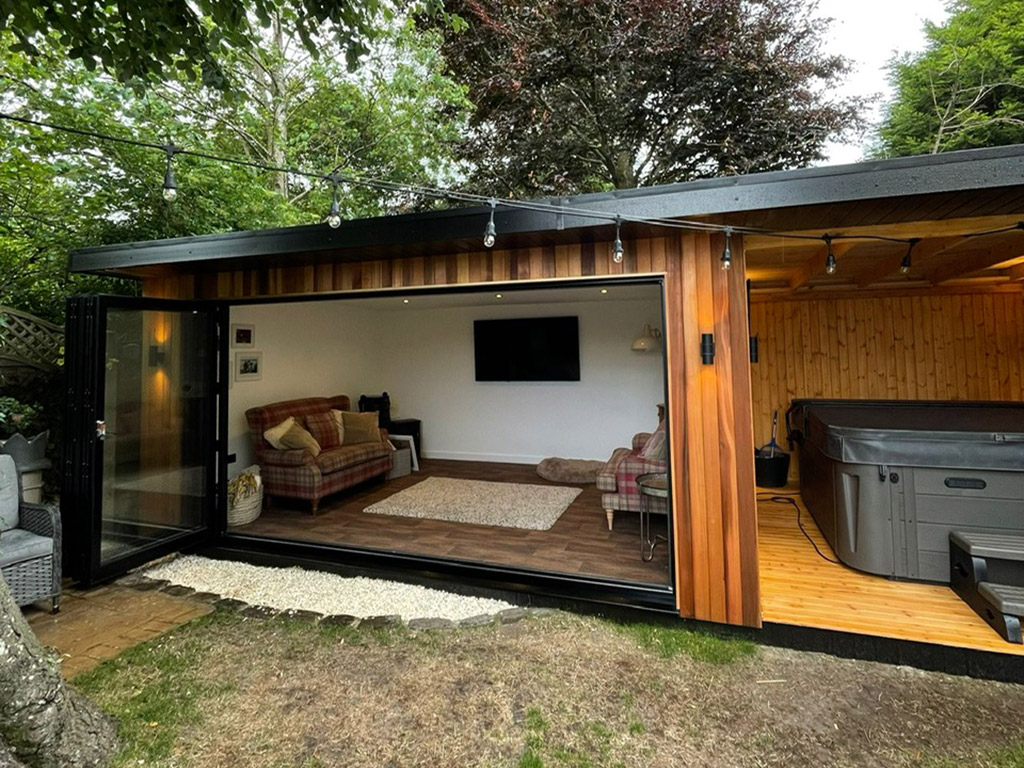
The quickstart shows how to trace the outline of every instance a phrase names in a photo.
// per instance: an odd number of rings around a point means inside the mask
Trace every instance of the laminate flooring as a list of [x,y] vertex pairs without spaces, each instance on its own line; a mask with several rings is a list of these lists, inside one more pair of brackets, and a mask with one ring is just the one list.
[[[363,513],[363,508],[431,476],[559,486],[539,477],[530,465],[421,459],[421,471],[389,481],[372,481],[323,499],[318,515],[312,516],[306,503],[276,498],[255,522],[231,530],[245,533],[284,539],[356,546],[487,563],[663,585],[669,582],[668,546],[659,543],[652,561],[647,564],[640,559],[639,517],[637,513],[617,512],[613,531],[608,531],[600,493],[594,484],[580,486],[583,490],[549,531],[540,531]],[[666,534],[667,523],[664,515],[652,517],[654,532]]]

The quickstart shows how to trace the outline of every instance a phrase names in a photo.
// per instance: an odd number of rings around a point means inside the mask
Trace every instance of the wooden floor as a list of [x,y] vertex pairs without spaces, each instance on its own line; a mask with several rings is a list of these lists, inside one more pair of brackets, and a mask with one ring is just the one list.
[[[662,585],[670,583],[667,546],[658,545],[653,561],[646,563],[640,559],[638,514],[617,513],[613,532],[609,532],[600,500],[601,492],[592,484],[581,486],[583,491],[549,531],[539,531],[362,513],[365,507],[431,476],[552,485],[538,476],[531,465],[432,460],[421,460],[421,471],[385,483],[374,482],[345,491],[324,500],[316,517],[310,514],[308,505],[278,500],[254,522],[231,530],[288,539],[358,546],[425,555]],[[656,532],[665,533],[665,518],[651,518]]]
[[[863,573],[822,559],[800,531],[794,510],[789,504],[759,500],[759,550],[763,621],[818,628],[984,650],[1024,656],[1024,646],[1007,643],[947,587],[942,585],[895,581]],[[796,494],[794,499],[801,505],[804,528],[827,556],[835,556]],[[797,493],[791,489],[782,493]]]

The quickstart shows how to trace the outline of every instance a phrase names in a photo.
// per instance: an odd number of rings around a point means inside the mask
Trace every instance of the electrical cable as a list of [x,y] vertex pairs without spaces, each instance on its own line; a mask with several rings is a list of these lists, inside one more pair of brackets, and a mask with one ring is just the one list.
[[[270,172],[290,174],[331,183],[336,188],[338,182],[386,191],[491,206],[492,215],[495,204],[510,208],[563,216],[570,215],[607,221],[615,223],[628,222],[672,229],[718,233],[728,236],[733,233],[756,235],[786,239],[822,241],[826,243],[836,240],[864,240],[910,244],[916,238],[900,238],[882,235],[829,233],[818,235],[779,232],[760,228],[717,224],[691,220],[623,215],[618,213],[569,205],[559,201],[541,202],[499,198],[457,190],[393,182],[362,175],[343,174],[337,166],[329,173],[316,172],[293,167],[277,166],[180,147],[173,144],[162,144],[115,136],[0,112],[0,119],[96,139],[156,150],[170,154],[183,155]],[[1024,221],[1001,228],[962,234],[964,238],[980,237],[1024,229]]]
[[802,521],[802,509],[795,499],[797,493],[787,494],[769,493],[761,492],[757,494],[757,501],[769,501],[774,503],[789,504],[796,510],[798,527],[804,536],[811,544],[818,555],[827,562],[839,565],[844,565],[838,560],[830,557],[823,553],[817,544],[805,528]]

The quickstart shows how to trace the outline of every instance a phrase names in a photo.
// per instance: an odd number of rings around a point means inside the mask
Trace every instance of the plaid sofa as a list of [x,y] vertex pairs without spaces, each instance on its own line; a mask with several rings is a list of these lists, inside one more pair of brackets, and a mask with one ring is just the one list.
[[315,515],[322,498],[377,476],[386,477],[392,468],[393,454],[386,432],[382,430],[383,441],[379,443],[361,443],[323,450],[316,458],[306,449],[276,450],[262,437],[265,431],[292,416],[301,422],[308,416],[333,410],[350,410],[350,399],[343,394],[328,398],[319,397],[277,402],[247,410],[245,414],[254,446],[266,497],[275,496],[308,500]]
[[636,480],[637,476],[647,473],[663,473],[667,471],[667,462],[639,456],[652,433],[638,433],[633,437],[632,448],[617,448],[610,459],[599,473],[596,482],[598,489],[602,491],[602,506],[606,513],[609,531],[613,529],[614,515],[615,511],[640,511],[640,495]]

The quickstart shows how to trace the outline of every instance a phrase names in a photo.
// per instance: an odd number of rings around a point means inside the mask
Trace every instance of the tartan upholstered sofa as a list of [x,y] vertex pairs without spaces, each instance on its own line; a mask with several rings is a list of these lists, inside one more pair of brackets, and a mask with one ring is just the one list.
[[640,495],[636,480],[637,476],[647,473],[663,473],[667,471],[667,462],[662,458],[646,457],[642,455],[649,440],[658,433],[645,433],[637,433],[633,438],[631,448],[617,448],[605,466],[598,474],[596,482],[598,489],[602,491],[602,506],[606,513],[609,532],[613,527],[615,511],[640,511]]
[[322,498],[377,476],[386,477],[392,467],[393,455],[386,433],[382,430],[382,441],[378,443],[360,443],[322,450],[316,458],[307,449],[279,450],[272,447],[263,436],[266,430],[279,424],[290,416],[301,422],[308,416],[325,413],[333,409],[345,411],[350,410],[350,399],[343,394],[327,398],[319,397],[283,401],[250,409],[245,412],[266,497],[275,496],[306,500],[311,503],[312,513],[316,513]]

